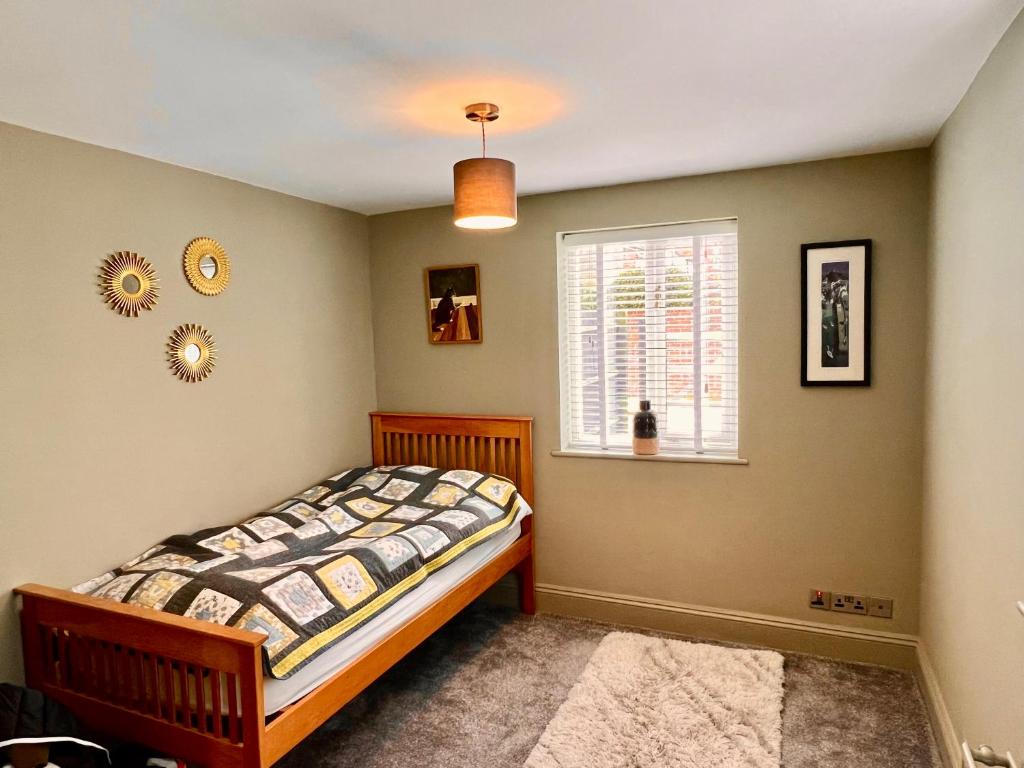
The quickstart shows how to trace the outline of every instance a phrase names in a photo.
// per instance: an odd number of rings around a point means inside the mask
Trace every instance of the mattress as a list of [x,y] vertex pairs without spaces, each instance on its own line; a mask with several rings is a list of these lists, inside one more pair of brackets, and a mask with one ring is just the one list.
[[431,575],[415,589],[301,669],[285,679],[265,678],[264,689],[265,714],[269,716],[303,697],[426,608],[435,603],[445,594],[486,565],[513,544],[520,534],[522,518],[533,512],[523,498],[521,508],[512,526],[475,547],[447,566]]

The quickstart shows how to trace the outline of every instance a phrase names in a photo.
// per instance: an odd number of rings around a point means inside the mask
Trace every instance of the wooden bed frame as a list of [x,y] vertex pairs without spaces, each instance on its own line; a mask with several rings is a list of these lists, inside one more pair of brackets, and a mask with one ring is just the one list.
[[[263,768],[270,766],[419,644],[510,571],[518,576],[521,610],[534,613],[532,517],[526,517],[517,542],[298,701],[268,718],[264,716],[262,634],[33,584],[20,586],[22,639],[27,684],[67,706],[84,725],[102,735],[142,744],[162,753],[213,768]],[[514,480],[523,497],[533,505],[532,418],[512,417],[371,413],[373,465],[422,464],[443,468],[466,468],[499,474]]]

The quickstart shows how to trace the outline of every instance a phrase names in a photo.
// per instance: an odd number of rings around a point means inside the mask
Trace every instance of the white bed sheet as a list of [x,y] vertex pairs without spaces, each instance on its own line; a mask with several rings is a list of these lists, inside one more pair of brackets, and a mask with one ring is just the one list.
[[362,626],[312,662],[285,680],[266,677],[264,684],[264,698],[265,714],[269,716],[301,698],[371,647],[474,573],[512,545],[521,533],[521,520],[533,511],[523,499],[522,506],[513,525],[509,528],[471,550],[429,577],[409,594]]

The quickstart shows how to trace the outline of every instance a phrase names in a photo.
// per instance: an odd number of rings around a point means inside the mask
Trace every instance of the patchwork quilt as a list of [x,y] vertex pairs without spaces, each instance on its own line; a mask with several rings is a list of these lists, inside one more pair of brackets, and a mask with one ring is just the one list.
[[334,476],[263,513],[237,525],[202,530],[194,534],[173,536],[122,566],[73,588],[77,592],[259,632],[268,636],[263,646],[268,674],[285,679],[423,582],[431,574],[514,523],[522,503],[514,485],[503,477],[466,470],[445,470],[409,465],[354,469]]

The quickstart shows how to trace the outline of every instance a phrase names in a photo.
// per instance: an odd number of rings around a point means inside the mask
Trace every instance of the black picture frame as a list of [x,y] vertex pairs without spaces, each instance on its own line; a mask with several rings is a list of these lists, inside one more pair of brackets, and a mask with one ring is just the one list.
[[[848,240],[807,243],[801,245],[801,387],[828,386],[871,386],[871,332],[872,328],[871,297],[871,268],[873,243],[871,239]],[[845,282],[848,302],[854,300],[863,313],[863,324],[859,339],[850,337],[849,302],[846,306],[846,365],[834,361],[841,355],[841,344],[837,342],[834,349],[824,340],[828,327],[824,318],[829,317],[836,328],[834,335],[837,339],[842,336],[835,314],[841,314],[834,299],[827,315],[825,305],[826,301],[822,271],[825,267],[846,263]],[[834,262],[821,262],[821,250],[861,248],[860,253],[845,251],[847,258]],[[809,295],[819,295],[822,320],[814,324],[813,331],[809,325]],[[834,277],[832,285],[842,287],[844,275],[833,270],[827,274]],[[809,262],[813,255],[817,274],[809,273]],[[813,276],[818,289],[814,293],[807,280]],[[862,260],[862,270],[851,269],[850,265]],[[809,331],[818,334],[817,339],[809,338]],[[843,368],[851,375],[842,377]],[[859,279],[854,279],[851,271],[858,275]],[[834,287],[830,295],[835,296]]]

